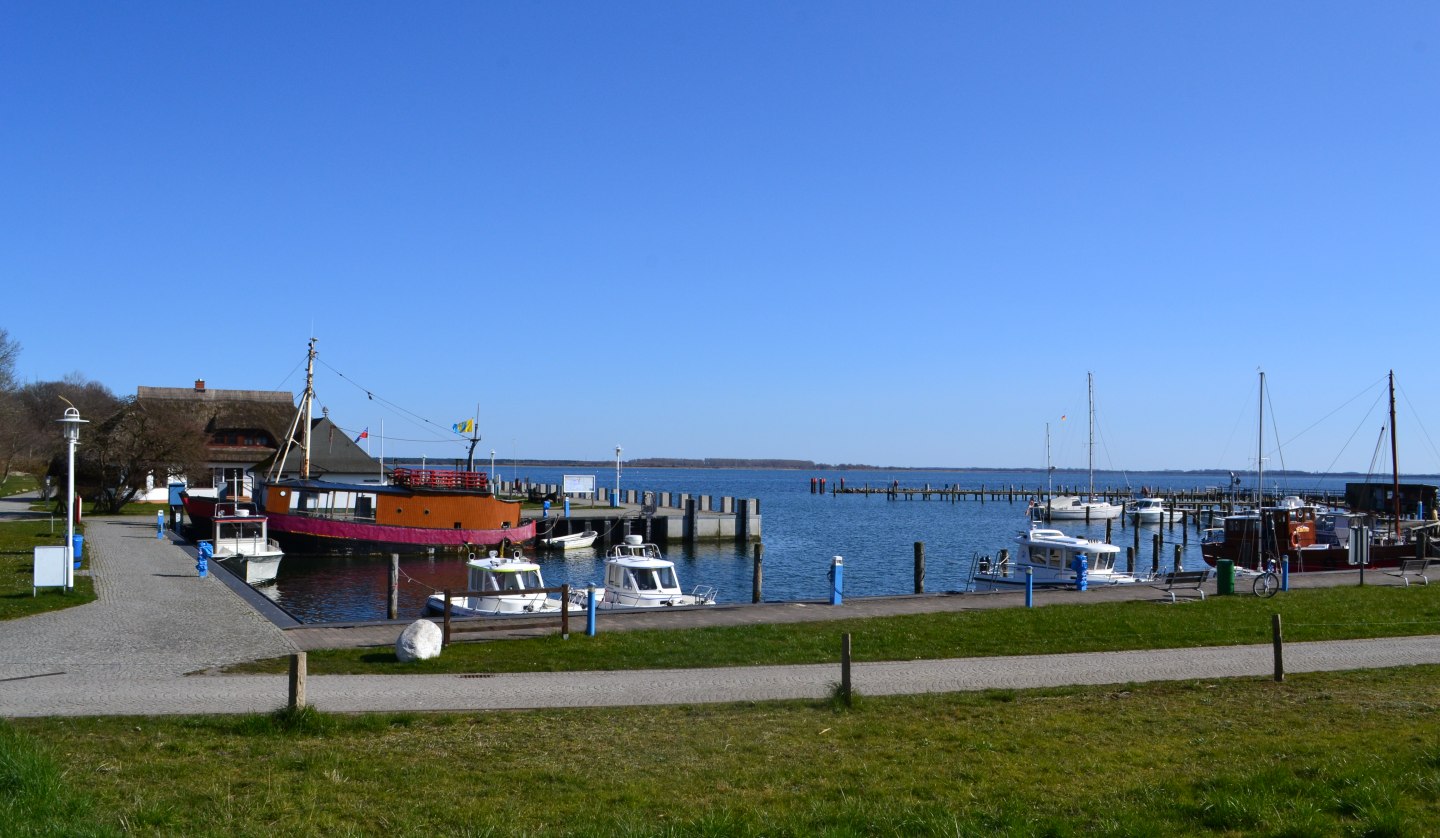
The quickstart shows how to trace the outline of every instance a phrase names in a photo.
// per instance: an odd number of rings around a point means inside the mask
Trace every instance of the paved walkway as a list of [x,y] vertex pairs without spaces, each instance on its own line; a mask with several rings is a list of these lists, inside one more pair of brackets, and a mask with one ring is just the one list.
[[[229,663],[288,654],[306,637],[315,645],[393,644],[399,624],[286,631],[262,617],[218,577],[197,578],[191,551],[169,538],[157,538],[151,520],[129,518],[92,520],[85,531],[100,600],[89,605],[0,624],[0,716],[179,714],[265,712],[285,705],[287,677],[196,674]],[[825,697],[840,677],[838,665],[467,676],[315,676],[308,680],[309,702],[326,711],[476,710],[750,701]],[[852,673],[855,690],[872,695],[1270,675],[1274,663],[1270,645],[856,664]],[[604,617],[603,629],[786,621],[1013,606],[1023,602],[1017,594],[850,599],[843,607],[793,603]],[[1286,644],[1285,663],[1287,673],[1440,663],[1440,636]],[[1158,596],[1152,588],[1037,593],[1037,603]],[[1353,582],[1351,575],[1309,574],[1293,579],[1298,586]],[[553,624],[535,629],[516,626],[512,632],[554,631]]]

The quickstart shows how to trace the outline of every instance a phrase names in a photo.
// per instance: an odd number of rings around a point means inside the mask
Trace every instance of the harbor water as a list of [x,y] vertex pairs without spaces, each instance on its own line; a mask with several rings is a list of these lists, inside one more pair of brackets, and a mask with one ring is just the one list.
[[[831,489],[843,478],[847,486],[958,487],[1035,491],[1044,487],[1044,472],[970,471],[819,471],[728,469],[631,469],[621,472],[621,488],[759,499],[763,525],[765,600],[825,600],[832,556],[844,557],[846,597],[913,593],[914,542],[925,543],[927,592],[965,591],[976,559],[1014,548],[1014,537],[1028,526],[1025,500],[889,500],[883,495],[811,494],[810,477],[823,477]],[[385,619],[390,562],[389,554],[324,556],[286,555],[275,584],[261,589],[302,622],[315,623]],[[720,602],[750,602],[754,545],[703,543],[690,546],[672,542],[666,556],[674,562],[684,589],[707,584],[718,589]],[[462,589],[468,584],[463,554],[401,556],[400,617],[422,616],[427,596],[443,588]],[[604,552],[598,548],[557,553],[527,551],[527,556],[539,562],[547,585],[600,583]],[[1140,490],[1143,485],[1159,496],[1175,490],[1211,488],[1228,478],[1211,475],[1096,472],[1096,487]],[[1266,490],[1287,492],[1338,491],[1358,477],[1267,477]],[[1162,568],[1173,563],[1173,545],[1182,542],[1181,528],[1142,525],[1137,566],[1149,570],[1154,532],[1163,533]],[[500,468],[501,479],[559,484],[563,474],[590,473],[579,469]],[[1103,540],[1106,522],[1063,522],[1052,525],[1068,534]],[[1182,561],[1185,569],[1203,569],[1198,535],[1192,527]],[[1123,548],[1133,544],[1133,524],[1121,532],[1119,520],[1112,522],[1112,541]],[[614,471],[595,470],[598,487],[614,486]],[[1082,484],[1086,476],[1071,473],[1055,479],[1069,486]]]

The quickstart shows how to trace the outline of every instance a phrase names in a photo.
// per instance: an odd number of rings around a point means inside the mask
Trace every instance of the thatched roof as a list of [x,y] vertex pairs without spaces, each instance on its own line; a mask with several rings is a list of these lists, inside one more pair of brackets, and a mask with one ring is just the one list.
[[276,445],[229,445],[212,442],[207,447],[212,462],[250,464],[264,459],[274,453],[282,443],[294,419],[296,409],[293,394],[285,391],[232,390],[206,389],[201,381],[193,388],[137,387],[136,401],[142,408],[148,404],[161,405],[173,413],[177,412],[203,423],[205,433],[210,436],[232,432],[243,437],[245,432],[263,431]]
[[[369,455],[343,430],[336,425],[327,417],[312,420],[311,441],[311,477],[323,478],[326,474],[354,475],[372,474],[378,477],[381,469],[379,461]],[[297,445],[287,456],[283,475],[296,476],[300,473],[303,454]],[[257,465],[257,470],[268,470],[271,464],[278,456],[278,452]]]

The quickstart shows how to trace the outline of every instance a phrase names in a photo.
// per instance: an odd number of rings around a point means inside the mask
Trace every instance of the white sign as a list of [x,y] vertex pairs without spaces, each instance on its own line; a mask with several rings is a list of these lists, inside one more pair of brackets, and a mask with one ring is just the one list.
[[563,475],[563,494],[593,494],[595,490],[595,475]]
[[71,587],[71,571],[72,567],[67,549],[62,546],[38,546],[34,548],[33,587],[58,587],[67,588]]

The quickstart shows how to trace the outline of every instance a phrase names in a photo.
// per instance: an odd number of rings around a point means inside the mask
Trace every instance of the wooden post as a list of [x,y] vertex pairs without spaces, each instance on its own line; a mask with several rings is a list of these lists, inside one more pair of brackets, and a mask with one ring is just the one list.
[[396,620],[398,616],[399,553],[392,553],[389,580],[387,615],[388,620]]
[[1140,527],[1138,523],[1132,528],[1133,538],[1133,550],[1138,557],[1140,550]]
[[291,654],[289,662],[288,697],[288,708],[293,711],[306,706],[307,653],[302,651]]
[[1127,546],[1126,551],[1126,572],[1133,575],[1135,570],[1135,550],[1133,547]]
[[570,632],[570,624],[569,620],[570,588],[569,584],[562,584],[561,589],[561,638],[568,640]]
[[[1112,529],[1113,519],[1106,519],[1105,543],[1110,544],[1112,541]],[[1121,517],[1123,521],[1123,512]]]
[[752,590],[752,603],[759,604],[762,600],[763,572],[763,558],[764,546],[760,543],[754,544],[753,559]]
[[1180,510],[1181,519],[1182,541],[1182,545],[1188,545],[1188,536],[1189,528],[1188,521],[1191,513],[1187,510]]
[[443,592],[444,600],[443,620],[442,643],[442,649],[450,644],[451,632],[452,601],[451,589],[446,588]]
[[1173,548],[1173,570],[1177,572],[1182,571],[1182,562],[1183,546],[1176,544]]
[[851,674],[852,638],[850,633],[844,633],[842,637],[841,662],[841,698],[846,707],[850,707],[852,703]]
[[924,542],[916,541],[914,545],[914,593],[923,595],[925,587],[925,549]]
[[1153,536],[1152,567],[1152,575],[1158,575],[1159,559],[1162,541],[1162,536],[1158,533]]
[[1280,682],[1284,680],[1281,614],[1275,613],[1272,616],[1272,637],[1274,661],[1274,680]]

